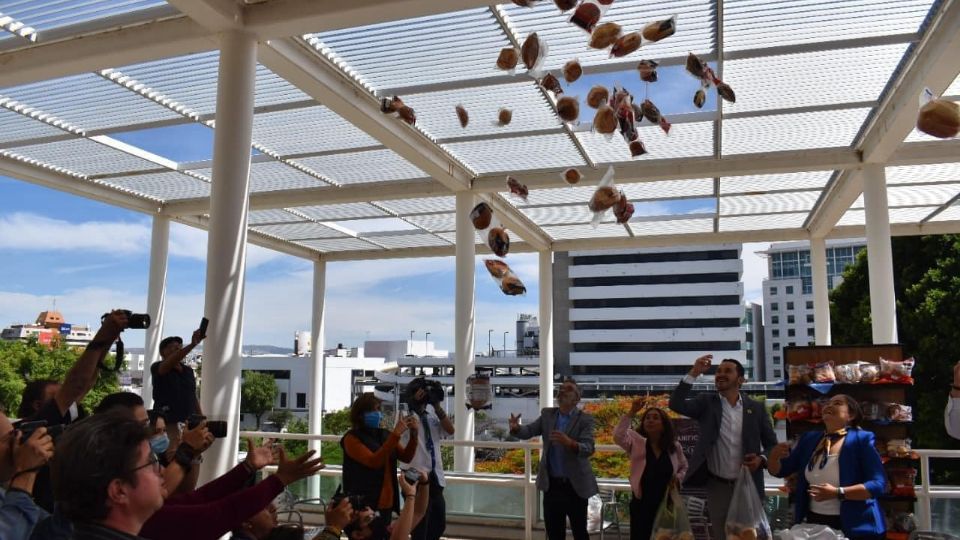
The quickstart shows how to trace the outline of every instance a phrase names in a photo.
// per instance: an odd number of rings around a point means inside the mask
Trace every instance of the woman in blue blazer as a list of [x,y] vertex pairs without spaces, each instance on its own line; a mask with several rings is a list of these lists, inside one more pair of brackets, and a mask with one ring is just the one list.
[[871,540],[884,538],[885,529],[884,518],[877,500],[886,490],[886,476],[880,456],[876,450],[874,433],[858,428],[863,415],[858,404],[851,396],[841,394],[832,397],[822,412],[825,432],[807,432],[798,440],[794,449],[790,451],[790,443],[781,443],[770,452],[768,470],[774,476],[783,477],[796,473],[795,513],[797,522],[819,523],[841,531],[852,540]]

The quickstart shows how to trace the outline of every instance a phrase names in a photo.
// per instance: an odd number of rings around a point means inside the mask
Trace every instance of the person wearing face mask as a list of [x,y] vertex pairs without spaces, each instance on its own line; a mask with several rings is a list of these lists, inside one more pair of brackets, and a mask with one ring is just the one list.
[[858,428],[862,414],[858,403],[851,396],[840,394],[830,398],[829,403],[821,410],[825,432],[810,431],[803,434],[791,451],[790,443],[780,443],[770,452],[768,470],[773,476],[784,477],[796,473],[795,520],[799,522],[822,524],[843,532],[850,540],[879,540],[885,537],[885,520],[876,498],[886,490],[886,475],[876,446],[874,433]]
[[[409,462],[414,456],[417,448],[419,422],[414,415],[399,419],[392,431],[380,428],[383,419],[380,400],[371,393],[364,393],[355,400],[350,409],[351,428],[339,441],[343,451],[343,489],[345,493],[361,496],[365,504],[378,511],[389,522],[393,512],[399,513],[400,492],[396,478],[398,460]],[[410,436],[406,444],[401,443],[401,437],[409,429]]]
[[567,518],[575,540],[588,540],[587,523],[587,509],[588,499],[599,491],[589,460],[595,449],[593,416],[576,408],[580,398],[580,391],[575,381],[569,378],[559,387],[556,399],[557,407],[543,408],[539,417],[529,425],[520,425],[520,415],[511,415],[509,419],[510,433],[521,440],[537,436],[543,436],[543,459],[537,475],[537,488],[544,492],[543,509],[547,538],[551,540],[563,540],[566,535]]
[[630,483],[633,496],[630,502],[630,540],[650,540],[657,511],[670,483],[679,483],[684,478],[688,466],[682,449],[676,437],[672,422],[663,409],[651,407],[644,412],[637,430],[630,429],[634,417],[644,406],[644,398],[637,398],[633,402],[629,413],[622,416],[614,431],[614,441],[627,452],[630,458]]

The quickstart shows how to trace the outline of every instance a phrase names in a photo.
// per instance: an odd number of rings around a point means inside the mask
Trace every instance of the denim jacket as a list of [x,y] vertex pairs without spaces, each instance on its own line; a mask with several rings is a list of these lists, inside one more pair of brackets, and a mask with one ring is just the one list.
[[34,527],[44,512],[39,508],[28,494],[19,490],[7,491],[0,488],[0,538],[14,540],[28,540]]

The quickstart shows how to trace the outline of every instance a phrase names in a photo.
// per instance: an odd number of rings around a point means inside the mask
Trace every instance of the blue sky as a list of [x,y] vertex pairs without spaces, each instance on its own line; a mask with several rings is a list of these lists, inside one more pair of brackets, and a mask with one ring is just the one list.
[[[56,305],[71,323],[95,323],[100,314],[112,307],[127,307],[136,311],[145,310],[149,258],[150,220],[148,216],[0,176],[0,325],[34,320],[38,312]],[[438,258],[340,263],[329,263],[327,282],[327,344],[359,345],[364,339],[407,339],[412,329],[420,340],[428,330],[440,349],[452,349],[454,305],[454,259]],[[249,248],[244,343],[292,346],[293,332],[310,328],[311,263],[253,246]],[[206,233],[173,223],[171,230],[166,333],[188,335],[203,314]],[[505,297],[477,259],[477,350],[487,350],[487,330],[494,330],[494,346],[502,342],[504,330],[512,341],[517,313],[538,313],[537,255],[511,255],[507,260],[529,288],[526,297]],[[679,66],[660,68],[660,81],[645,90],[635,71],[582,77],[566,93],[584,98],[591,85],[622,83],[641,101],[646,92],[665,115],[696,111],[691,100],[698,83]],[[213,130],[193,124],[145,131],[110,134],[115,138],[179,162],[206,160],[212,157]],[[694,212],[714,209],[712,200],[696,200],[639,204],[637,215]],[[758,299],[763,263],[751,254],[764,246],[744,246],[747,299]],[[124,338],[132,348],[142,344],[142,333],[132,333]],[[716,95],[710,91],[704,111],[714,110]],[[584,106],[580,112],[590,121],[592,110]],[[617,137],[610,144],[625,144]]]

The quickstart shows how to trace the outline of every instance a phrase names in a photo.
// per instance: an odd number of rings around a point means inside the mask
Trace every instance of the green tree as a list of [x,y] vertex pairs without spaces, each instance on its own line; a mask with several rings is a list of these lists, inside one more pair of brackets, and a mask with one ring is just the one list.
[[[946,435],[943,425],[943,411],[946,403],[948,386],[952,378],[952,365],[956,360],[955,344],[960,338],[960,235],[939,235],[919,237],[897,237],[892,239],[894,290],[897,302],[898,337],[906,355],[918,358],[912,375],[916,382],[931,391],[915,392],[914,427],[914,446],[925,448],[956,448],[958,444]],[[845,272],[843,282],[831,294],[831,324],[833,343],[849,345],[870,343],[872,339],[869,296],[868,261],[864,250]],[[948,480],[951,472],[954,479],[960,478],[956,471],[949,471],[949,463],[933,467],[939,482]]]
[[278,428],[276,429],[282,430],[287,427],[288,423],[293,419],[293,413],[285,409],[283,410],[273,410],[267,417],[267,421]]
[[256,415],[256,429],[260,429],[262,416],[267,412],[272,410],[278,393],[278,388],[272,375],[249,370],[244,370],[241,391],[241,412]]
[[[67,373],[80,357],[83,350],[62,345],[51,347],[39,344],[35,339],[28,341],[0,341],[0,404],[8,411],[15,413],[19,407],[23,390],[27,382],[39,379],[49,379],[63,381]],[[102,399],[105,395],[119,391],[118,377],[116,373],[101,370],[97,381],[94,386],[81,402],[86,411],[92,410]],[[107,361],[108,365],[113,365],[113,355],[109,355]]]

